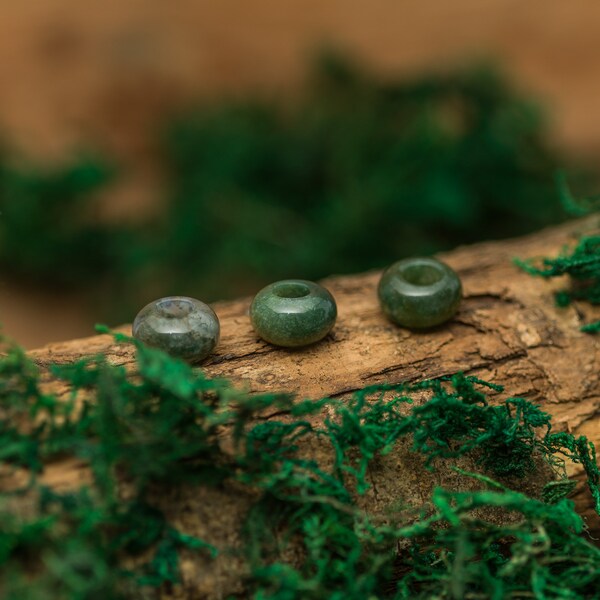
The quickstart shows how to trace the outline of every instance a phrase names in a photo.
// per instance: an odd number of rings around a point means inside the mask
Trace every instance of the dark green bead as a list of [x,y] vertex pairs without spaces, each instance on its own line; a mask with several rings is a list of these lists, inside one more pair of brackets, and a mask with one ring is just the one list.
[[337,315],[337,307],[334,299],[328,290],[313,282],[302,280],[283,280],[271,284],[262,289],[254,298],[250,308],[250,316],[253,327],[261,338],[272,344],[285,347],[299,347],[319,341],[333,328]]
[[384,312],[393,322],[410,329],[420,329],[436,326],[450,319],[456,312],[462,296],[462,287],[459,277],[449,266],[433,258],[408,258],[395,263],[384,272],[379,282],[378,291],[379,301]]
[[132,327],[132,332],[134,337],[149,346],[158,348],[173,356],[191,361],[198,361],[208,356],[214,349],[218,343],[220,334],[220,326],[218,318],[212,309],[206,304],[193,298],[178,296],[173,296],[159,299],[148,304],[137,314]]

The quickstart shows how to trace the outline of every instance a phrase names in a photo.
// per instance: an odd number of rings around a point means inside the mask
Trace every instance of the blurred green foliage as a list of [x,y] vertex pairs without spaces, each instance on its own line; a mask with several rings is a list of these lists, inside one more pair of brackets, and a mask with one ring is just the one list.
[[111,228],[95,223],[91,211],[95,191],[103,186],[110,177],[110,170],[97,159],[82,159],[67,167],[51,170],[43,170],[29,166],[14,167],[5,154],[0,160],[0,262],[5,273],[43,283],[75,286],[90,283],[100,274],[109,272],[115,258]]
[[161,151],[167,181],[163,213],[152,218],[141,215],[138,224],[120,225],[97,223],[90,208],[111,172],[99,163],[84,161],[54,174],[4,168],[0,174],[0,265],[7,272],[60,285],[85,286],[99,299],[103,288],[119,303],[100,317],[126,319],[141,302],[166,293],[194,294],[211,301],[257,290],[264,283],[282,277],[314,278],[378,267],[404,256],[429,253],[478,240],[522,234],[559,220],[563,215],[554,191],[552,172],[566,162],[546,140],[543,120],[536,106],[516,93],[495,69],[480,68],[422,77],[406,82],[380,81],[331,56],[320,64],[307,93],[286,107],[265,101],[234,102],[187,112],[168,128]]

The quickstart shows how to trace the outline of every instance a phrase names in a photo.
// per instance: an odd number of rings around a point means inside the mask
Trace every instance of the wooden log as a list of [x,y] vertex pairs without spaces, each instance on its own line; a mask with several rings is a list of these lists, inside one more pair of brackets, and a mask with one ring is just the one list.
[[[557,255],[566,244],[574,242],[581,233],[593,231],[597,221],[588,219],[572,222],[515,240],[489,242],[461,248],[439,256],[457,271],[463,282],[464,300],[456,317],[447,324],[427,332],[411,332],[388,323],[379,308],[375,291],[380,272],[329,278],[324,282],[338,301],[339,318],[333,332],[321,343],[304,349],[286,350],[273,347],[256,338],[247,315],[250,298],[214,305],[221,322],[222,340],[215,354],[202,365],[207,375],[227,378],[253,391],[292,391],[309,398],[341,397],[370,384],[410,382],[462,372],[503,385],[508,395],[522,396],[538,403],[554,416],[555,427],[586,435],[597,445],[600,441],[599,337],[579,332],[580,324],[600,317],[600,310],[580,302],[568,308],[556,308],[552,293],[569,283],[564,278],[550,281],[532,277],[515,266],[512,259]],[[201,501],[191,493],[165,503],[170,517],[187,531],[198,532],[199,522],[214,518],[207,513],[207,503],[222,507],[212,532],[215,543],[240,544],[233,531],[247,504],[231,498],[236,492],[222,490]],[[134,366],[133,348],[115,344],[109,335],[52,344],[29,353],[41,367],[54,363],[67,363],[88,355],[103,353],[114,363]],[[177,597],[215,597],[240,592],[224,572],[244,572],[240,563],[200,568],[191,560],[184,564],[184,585]],[[366,510],[391,502],[400,489],[389,483],[396,478],[400,457],[392,456],[377,476],[377,491],[361,500]],[[81,480],[85,468],[72,462],[52,465],[45,474],[51,483],[64,487]],[[593,531],[600,528],[586,486],[580,486],[575,501]],[[419,488],[415,472],[403,485]],[[448,484],[450,476],[445,473],[430,483]],[[178,509],[183,505],[188,508],[184,517]],[[129,333],[129,325],[118,329]],[[205,539],[212,533],[202,529]],[[68,390],[56,388],[58,394]]]

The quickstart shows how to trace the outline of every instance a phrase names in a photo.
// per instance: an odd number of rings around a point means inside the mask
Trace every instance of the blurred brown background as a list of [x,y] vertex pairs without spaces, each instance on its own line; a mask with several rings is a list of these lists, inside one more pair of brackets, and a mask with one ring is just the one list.
[[[517,83],[543,101],[552,118],[552,134],[571,151],[593,157],[600,148],[600,112],[596,108],[600,94],[600,4],[593,0],[549,1],[479,0],[428,1],[420,0],[286,0],[218,0],[106,0],[99,2],[76,0],[42,0],[5,3],[0,24],[0,128],[10,145],[25,156],[54,163],[92,144],[126,167],[127,177],[120,179],[103,198],[105,219],[128,219],[158,203],[161,176],[153,154],[158,120],[199,97],[222,97],[248,93],[291,96],[302,86],[309,58],[322,47],[340,48],[383,75],[408,76],[426,67],[439,69],[478,57],[497,59]],[[0,280],[0,317],[8,333],[27,347],[92,333],[93,319],[72,294],[40,293]]]

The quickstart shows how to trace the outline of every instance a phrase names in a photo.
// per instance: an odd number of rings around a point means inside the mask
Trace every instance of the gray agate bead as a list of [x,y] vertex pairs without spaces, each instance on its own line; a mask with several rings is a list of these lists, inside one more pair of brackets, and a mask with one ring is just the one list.
[[261,338],[274,345],[285,347],[298,347],[317,342],[327,335],[334,325],[337,317],[337,306],[331,293],[323,287],[313,282],[302,280],[283,280],[271,284],[262,289],[254,298],[250,308],[250,316],[253,327]]
[[173,356],[195,362],[206,358],[214,349],[218,343],[220,334],[220,326],[218,318],[212,309],[206,304],[193,298],[178,296],[160,298],[150,303],[140,310],[133,323],[132,331],[133,337],[147,345],[158,348]]
[[422,329],[436,326],[448,320],[455,314],[462,297],[462,287],[459,277],[449,266],[433,258],[408,258],[395,263],[384,272],[380,280],[378,288],[379,301],[384,313],[396,324],[412,329]]

